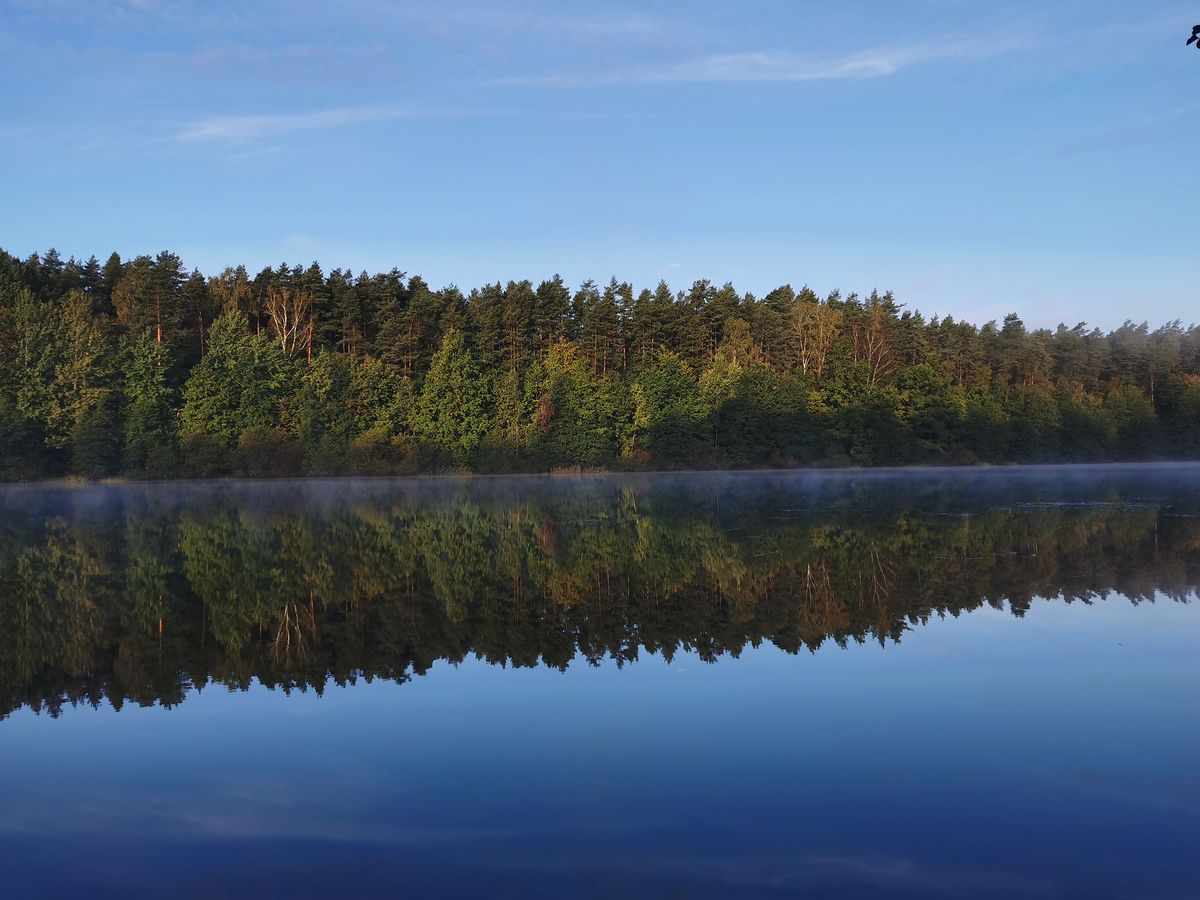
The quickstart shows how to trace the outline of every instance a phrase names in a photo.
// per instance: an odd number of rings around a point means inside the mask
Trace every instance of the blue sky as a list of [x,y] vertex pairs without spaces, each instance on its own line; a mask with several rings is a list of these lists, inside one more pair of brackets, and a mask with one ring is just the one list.
[[782,282],[843,291],[891,288],[908,307],[983,321],[1016,310],[1032,325],[1200,319],[1200,221],[1196,198],[1200,153],[1200,53],[1183,46],[1200,4],[1172,2],[808,2],[796,0],[475,3],[363,0],[238,3],[221,0],[0,0],[0,246],[22,256],[54,245],[65,255],[175,251],[206,273],[241,262],[253,268],[287,262],[420,273],[437,286],[562,274],[570,282],[616,275],[642,288],[664,278],[679,288],[702,276],[761,294]]

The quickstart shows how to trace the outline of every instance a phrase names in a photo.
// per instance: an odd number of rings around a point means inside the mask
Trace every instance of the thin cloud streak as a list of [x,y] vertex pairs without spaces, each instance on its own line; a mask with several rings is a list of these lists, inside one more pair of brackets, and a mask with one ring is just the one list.
[[412,110],[396,107],[342,107],[303,113],[220,116],[201,119],[184,126],[175,134],[175,139],[182,142],[191,142],[216,140],[235,141],[274,136],[302,131],[333,128],[354,124],[394,120],[415,115]]
[[175,133],[175,139],[187,143],[203,140],[249,140],[253,138],[275,137],[300,131],[309,131],[375,122],[406,119],[419,114],[402,107],[343,107],[332,109],[319,109],[311,113],[279,113],[267,115],[220,115],[191,122]]
[[394,106],[365,106],[332,108],[303,113],[267,114],[208,117],[183,125],[174,135],[174,140],[180,142],[227,141],[232,142],[274,137],[299,132],[404,119],[459,115],[467,113],[446,111],[438,112]]
[[[494,107],[484,111],[467,109],[416,109],[401,107],[341,107],[302,113],[225,116],[208,117],[183,124],[164,137],[143,142],[145,147],[165,143],[220,143],[237,144],[252,140],[275,138],[292,133],[408,119],[464,118],[482,116],[520,118],[537,118],[546,116],[543,112]],[[650,114],[628,113],[597,113],[582,110],[574,112],[552,114],[556,120],[635,120],[649,118]],[[0,129],[0,139],[9,131],[16,129]]]
[[1025,46],[1024,42],[1014,40],[984,42],[967,41],[896,48],[876,48],[839,56],[819,58],[782,51],[758,51],[708,55],[680,62],[584,75],[556,75],[501,79],[494,83],[571,87],[630,84],[695,83],[802,82],[828,80],[856,80],[888,76],[914,65],[942,60],[990,57],[1013,51]]

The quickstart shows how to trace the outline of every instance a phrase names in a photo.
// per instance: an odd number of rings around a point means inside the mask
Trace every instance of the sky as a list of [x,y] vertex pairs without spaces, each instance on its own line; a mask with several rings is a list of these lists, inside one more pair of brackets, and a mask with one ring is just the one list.
[[437,287],[561,275],[570,283],[616,276],[642,288],[664,279],[678,290],[703,277],[761,295],[784,282],[825,292],[891,290],[908,309],[983,322],[1016,310],[1030,326],[1199,319],[1200,54],[1183,43],[1200,16],[1199,2],[896,0],[685,2],[287,0],[0,0],[0,247],[22,257],[54,246],[65,256],[175,252],[207,274],[240,263],[252,270],[284,262],[420,274]]

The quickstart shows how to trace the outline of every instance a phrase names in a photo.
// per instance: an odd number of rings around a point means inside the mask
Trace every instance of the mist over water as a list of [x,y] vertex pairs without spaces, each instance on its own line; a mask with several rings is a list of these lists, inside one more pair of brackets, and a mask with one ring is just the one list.
[[[1200,728],[1190,711],[1197,677],[1195,593],[1200,580],[1200,465],[1127,466],[9,486],[0,491],[0,741],[10,761],[0,779],[0,877],[27,894],[335,893],[350,871],[368,893],[618,894],[888,896],[1176,896],[1199,878],[1200,797],[1191,754]],[[65,850],[88,861],[76,871],[52,863]],[[154,862],[132,863],[135,846],[154,847]]]

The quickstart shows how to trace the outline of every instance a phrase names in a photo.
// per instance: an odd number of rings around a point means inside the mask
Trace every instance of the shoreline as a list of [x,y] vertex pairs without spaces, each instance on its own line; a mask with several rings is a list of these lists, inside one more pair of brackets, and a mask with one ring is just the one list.
[[1174,469],[1200,470],[1200,460],[1154,460],[1150,461],[1122,461],[940,465],[803,467],[782,468],[601,470],[529,472],[438,472],[403,474],[319,474],[270,477],[258,476],[187,477],[156,479],[117,478],[89,479],[69,477],[23,481],[0,482],[0,491],[16,488],[67,488],[192,485],[254,485],[332,482],[432,482],[436,483],[515,480],[564,482],[594,479],[635,478],[739,477],[790,476],[853,477],[985,474],[1033,474],[1066,470],[1089,472],[1146,470],[1163,472]]

